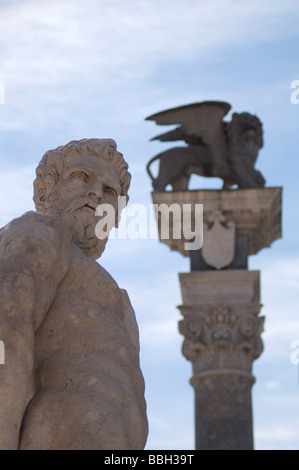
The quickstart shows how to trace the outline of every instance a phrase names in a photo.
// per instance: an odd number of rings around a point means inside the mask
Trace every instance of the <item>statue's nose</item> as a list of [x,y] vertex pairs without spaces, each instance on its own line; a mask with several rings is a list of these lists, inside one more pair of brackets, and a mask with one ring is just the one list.
[[95,198],[100,202],[102,201],[103,197],[103,186],[101,182],[97,182],[90,188],[88,192],[88,196],[89,196],[95,199]]

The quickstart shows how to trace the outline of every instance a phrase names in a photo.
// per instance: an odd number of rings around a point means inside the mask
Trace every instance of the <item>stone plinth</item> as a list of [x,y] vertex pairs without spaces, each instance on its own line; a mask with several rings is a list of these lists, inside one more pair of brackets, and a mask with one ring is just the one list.
[[260,336],[263,329],[263,317],[258,316],[260,305],[259,271],[227,270],[184,273],[180,274],[180,279],[183,303],[179,308],[184,318],[179,322],[179,330],[184,336],[183,355],[192,362],[193,376],[190,381],[195,391],[196,429],[196,449],[208,450],[253,449],[251,389],[255,379],[252,373],[252,363],[261,353],[263,348]]
[[[173,204],[179,204],[183,209],[183,205],[190,204],[192,223],[194,227],[195,204],[203,204],[203,222],[207,223],[211,215],[217,211],[221,211],[227,219],[234,222],[237,236],[246,236],[248,240],[248,255],[256,254],[262,249],[269,246],[277,239],[281,237],[281,204],[282,188],[278,187],[268,188],[238,189],[225,191],[215,190],[202,190],[186,191],[152,192],[152,198],[157,216],[161,219],[161,215],[157,210],[157,206],[164,203],[169,207]],[[175,238],[171,236],[167,239],[162,239],[159,231],[160,241],[168,245],[171,250],[178,251],[184,256],[189,256],[190,252],[186,247],[186,241],[183,235],[179,238]],[[175,230],[175,223],[182,222],[174,220],[173,232]]]

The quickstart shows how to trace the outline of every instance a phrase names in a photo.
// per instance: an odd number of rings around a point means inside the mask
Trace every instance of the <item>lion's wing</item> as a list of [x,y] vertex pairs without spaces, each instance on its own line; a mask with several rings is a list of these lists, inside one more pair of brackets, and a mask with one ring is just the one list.
[[195,138],[207,145],[225,144],[226,141],[223,129],[223,118],[229,111],[231,107],[228,103],[217,101],[204,101],[206,102],[196,103],[166,110],[147,117],[146,120],[154,121],[159,125],[166,125],[181,124],[176,129],[160,135],[154,138],[163,141],[185,140],[188,144]]

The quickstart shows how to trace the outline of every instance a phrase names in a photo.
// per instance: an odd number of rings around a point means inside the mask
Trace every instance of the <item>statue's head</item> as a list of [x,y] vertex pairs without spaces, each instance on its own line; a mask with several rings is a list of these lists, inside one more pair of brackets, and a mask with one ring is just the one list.
[[73,242],[88,256],[93,259],[97,259],[103,253],[108,237],[100,239],[96,236],[95,227],[99,219],[94,212],[100,204],[110,204],[115,210],[115,226],[117,226],[120,215],[118,211],[118,199],[121,195],[123,200],[128,201],[128,191],[131,179],[127,164],[124,160],[122,154],[117,151],[117,145],[113,139],[83,139],[78,141],[72,141],[68,144],[46,152],[36,170],[36,179],[34,183],[34,200],[37,211],[41,213],[54,215],[62,221],[71,231]]

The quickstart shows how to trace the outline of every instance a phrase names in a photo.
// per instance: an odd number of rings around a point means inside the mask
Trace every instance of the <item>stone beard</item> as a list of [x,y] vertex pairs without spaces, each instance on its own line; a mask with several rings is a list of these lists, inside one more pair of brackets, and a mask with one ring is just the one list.
[[107,240],[99,240],[95,235],[96,216],[95,209],[100,203],[110,203],[117,209],[117,197],[127,195],[130,179],[125,162],[111,139],[86,139],[72,142],[46,154],[38,167],[34,198],[38,212],[29,212],[14,220],[0,231],[0,273],[1,287],[0,300],[1,340],[5,343],[6,363],[0,369],[0,449],[65,450],[120,450],[143,449],[147,438],[146,404],[144,397],[144,382],[139,363],[139,340],[136,319],[126,291],[120,288],[106,270],[95,261],[102,254]]

